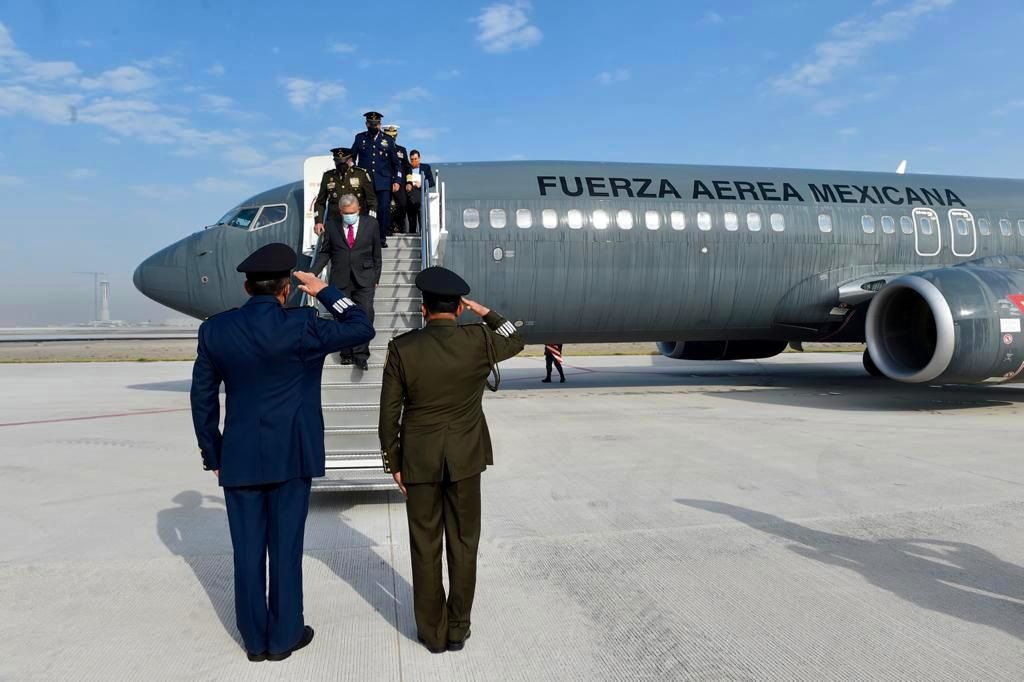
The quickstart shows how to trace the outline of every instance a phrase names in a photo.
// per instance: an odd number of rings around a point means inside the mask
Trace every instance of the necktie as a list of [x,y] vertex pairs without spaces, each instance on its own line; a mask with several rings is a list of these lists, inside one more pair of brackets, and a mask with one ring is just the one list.
[[347,229],[348,230],[347,235],[347,243],[349,248],[352,248],[354,245],[354,226],[349,225]]

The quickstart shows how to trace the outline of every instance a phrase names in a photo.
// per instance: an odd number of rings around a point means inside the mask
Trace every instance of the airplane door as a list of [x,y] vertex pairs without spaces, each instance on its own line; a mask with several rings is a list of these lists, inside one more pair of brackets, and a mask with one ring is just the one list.
[[950,236],[953,255],[960,257],[969,257],[975,254],[977,247],[977,236],[974,218],[969,211],[960,209],[949,210]]
[[913,213],[915,248],[917,255],[925,257],[933,257],[940,253],[942,246],[942,240],[938,215],[931,208],[914,208]]

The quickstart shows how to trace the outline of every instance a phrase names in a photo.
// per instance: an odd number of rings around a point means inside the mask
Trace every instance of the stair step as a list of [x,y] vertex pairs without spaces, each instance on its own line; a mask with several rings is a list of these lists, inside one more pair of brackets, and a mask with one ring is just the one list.
[[369,382],[378,384],[382,382],[384,367],[383,362],[368,362],[368,370],[361,370],[352,365],[324,364],[323,383],[345,383],[360,384]]
[[394,329],[401,328],[408,329],[419,328],[422,323],[422,316],[418,310],[414,311],[383,311],[375,309],[374,325],[378,330],[382,328],[387,329]]
[[[382,342],[375,345],[370,345],[370,356],[367,363],[371,366],[378,365],[383,366],[386,360],[387,352],[387,338],[375,338],[374,341],[380,340]],[[339,353],[333,353],[327,356],[324,367],[325,371],[332,368],[352,368],[352,365],[341,365]],[[340,377],[334,380],[341,380]],[[327,375],[334,377],[335,375]]]
[[420,243],[402,242],[393,242],[389,237],[388,248],[382,250],[382,256],[386,258],[388,257],[405,256],[413,257],[419,259],[422,254],[422,248]]
[[383,471],[383,467],[378,463],[377,469],[333,470],[328,470],[325,477],[312,479],[312,488],[319,491],[342,490],[349,491],[372,490],[398,490],[391,475]]
[[[422,301],[419,296],[395,297],[377,295],[374,298],[373,308],[377,314],[389,312],[413,312],[419,315]],[[378,294],[381,292],[378,287]]]
[[380,448],[380,442],[376,426],[371,428],[361,427],[341,427],[325,428],[324,434],[325,440],[325,446],[328,452],[341,451],[352,451],[371,452]]
[[383,281],[378,285],[375,298],[407,298],[416,300],[417,310],[421,300],[421,295],[419,290],[411,283],[402,283],[398,284],[384,283]]
[[323,402],[328,404],[345,405],[379,403],[381,387],[381,382],[373,382],[355,383],[345,382],[331,383],[324,381],[321,387],[321,397]]
[[325,426],[327,428],[353,427],[358,428],[376,428],[379,422],[379,404],[363,404],[347,405],[327,404],[322,407]]
[[379,283],[380,287],[391,285],[402,285],[415,287],[415,279],[418,272],[412,272],[389,270],[383,270],[381,276]]

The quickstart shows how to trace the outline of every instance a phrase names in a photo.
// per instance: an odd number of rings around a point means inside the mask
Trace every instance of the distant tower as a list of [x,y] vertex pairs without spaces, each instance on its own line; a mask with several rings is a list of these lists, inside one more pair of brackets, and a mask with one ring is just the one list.
[[98,294],[100,301],[98,320],[102,322],[110,322],[109,296],[110,284],[104,275],[98,284],[99,289]]

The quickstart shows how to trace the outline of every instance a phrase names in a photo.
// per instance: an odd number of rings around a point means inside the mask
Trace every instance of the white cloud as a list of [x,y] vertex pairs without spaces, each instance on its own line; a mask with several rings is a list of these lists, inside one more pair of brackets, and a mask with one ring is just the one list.
[[414,101],[431,97],[430,96],[430,92],[424,88],[417,86],[399,92],[392,96],[391,101],[397,103],[408,101]]
[[78,121],[103,127],[118,136],[134,138],[153,144],[177,144],[185,147],[200,148],[240,144],[239,134],[220,131],[203,131],[193,128],[185,118],[167,114],[154,102],[138,99],[132,100],[116,99],[107,97],[78,108]]
[[406,63],[402,60],[391,58],[382,58],[378,59],[364,58],[358,63],[359,69],[365,69],[375,67],[399,66]]
[[855,136],[859,134],[859,129],[855,127],[847,127],[839,130],[838,133],[839,135],[845,137],[850,137]]
[[211,177],[206,177],[195,182],[193,186],[195,189],[206,192],[237,195],[251,191],[251,184],[235,180],[229,180]]
[[707,10],[704,14],[702,21],[706,24],[711,25],[716,25],[721,24],[725,21],[722,15],[717,12],[711,10]]
[[81,87],[88,90],[102,90],[120,93],[131,93],[151,88],[156,85],[157,79],[150,73],[135,66],[122,66],[105,72],[96,78],[85,78],[80,81]]
[[543,39],[543,34],[539,28],[531,24],[528,15],[532,8],[528,0],[516,0],[511,3],[499,3],[486,7],[473,20],[478,26],[477,42],[485,52],[502,53],[518,49],[526,49],[536,45]]
[[320,82],[299,78],[285,78],[280,81],[285,88],[290,103],[297,109],[302,109],[308,106],[318,106],[329,101],[339,99],[345,95],[346,89],[341,83],[324,81]]
[[57,124],[68,124],[75,121],[77,114],[76,106],[83,100],[82,96],[74,94],[52,94],[37,92],[21,85],[14,85],[8,86],[0,85],[0,116],[8,116],[21,115],[48,123]]
[[206,74],[216,77],[221,77],[226,74],[226,70],[222,63],[215,63],[205,70]]
[[244,145],[234,146],[227,149],[224,154],[224,158],[229,161],[240,166],[255,166],[260,165],[266,162],[267,158],[262,152],[250,146]]
[[1024,110],[1024,99],[1017,99],[1019,100],[1014,100],[993,110],[993,114],[999,116],[1004,116],[1015,111]]
[[435,73],[435,78],[439,80],[449,80],[457,78],[462,75],[460,69],[450,69]]
[[199,100],[203,108],[210,111],[218,112],[222,112],[226,111],[232,107],[234,103],[233,99],[226,96],[204,93],[199,96]]
[[856,18],[845,21],[832,28],[829,37],[815,45],[813,59],[797,65],[788,73],[775,79],[773,83],[776,90],[782,92],[809,92],[834,80],[839,72],[857,65],[861,59],[878,46],[903,39],[910,35],[918,21],[927,14],[949,7],[955,0],[914,0],[902,8],[894,9],[874,18]]
[[356,46],[348,43],[341,42],[337,43],[334,43],[329,49],[330,52],[338,54],[343,54],[352,53],[358,50]]
[[24,184],[24,180],[20,177],[9,175],[0,175],[0,186],[18,186]]
[[241,169],[239,173],[246,176],[266,178],[286,182],[301,179],[303,165],[306,156],[292,156],[274,157],[262,165]]
[[95,47],[95,42],[87,39],[79,39],[75,44],[79,47],[88,49]]
[[631,78],[631,73],[629,69],[623,68],[618,68],[613,70],[601,72],[597,77],[597,81],[603,85],[610,85],[615,83],[627,81]]
[[433,140],[440,135],[450,132],[450,129],[446,127],[411,127],[406,134],[407,139],[415,141],[418,140]]
[[67,172],[67,177],[73,180],[83,180],[95,178],[97,173],[94,169],[88,168],[76,168]]

